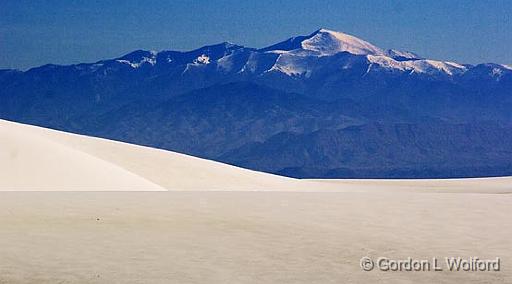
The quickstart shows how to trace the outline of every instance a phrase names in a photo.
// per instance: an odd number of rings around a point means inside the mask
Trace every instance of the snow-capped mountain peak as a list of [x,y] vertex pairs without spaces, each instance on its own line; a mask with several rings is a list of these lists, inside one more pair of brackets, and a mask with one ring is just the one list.
[[340,52],[347,52],[358,55],[379,55],[383,54],[383,51],[370,43],[353,36],[340,32],[333,31],[325,29],[320,29],[314,33],[308,38],[301,42],[302,49],[315,51],[323,55],[331,55]]
[[384,51],[368,42],[351,35],[326,29],[320,29],[309,35],[293,37],[287,40],[260,50],[265,51],[280,52],[284,51],[303,52],[305,51],[320,56],[327,56],[342,52],[348,52],[357,55],[383,55]]

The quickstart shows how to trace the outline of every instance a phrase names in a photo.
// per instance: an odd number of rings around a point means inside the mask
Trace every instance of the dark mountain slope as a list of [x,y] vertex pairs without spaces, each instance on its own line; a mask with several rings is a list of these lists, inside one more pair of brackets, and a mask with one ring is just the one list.
[[268,172],[273,172],[296,177],[336,177],[355,178],[359,177],[374,178],[394,178],[401,177],[434,178],[508,175],[512,175],[512,148],[508,142],[512,141],[512,127],[505,127],[491,123],[477,125],[436,123],[401,124],[391,124],[371,123],[358,126],[352,126],[341,129],[321,130],[306,134],[296,134],[288,132],[279,133],[262,143],[255,142],[229,152],[222,156],[220,160],[233,164],[245,166]]

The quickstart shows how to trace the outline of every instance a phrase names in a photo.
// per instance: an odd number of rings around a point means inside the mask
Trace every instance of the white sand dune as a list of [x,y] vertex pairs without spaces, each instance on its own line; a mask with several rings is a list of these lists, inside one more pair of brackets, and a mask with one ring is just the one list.
[[189,190],[242,191],[252,190],[263,191],[372,191],[376,190],[395,191],[423,191],[505,193],[512,192],[512,177],[498,178],[439,180],[298,180],[249,170],[173,152],[103,139],[67,133],[44,128],[0,120],[0,190],[8,190],[95,191],[122,191]]
[[85,190],[89,191],[108,190],[188,190],[293,190],[309,183],[296,180],[239,168],[224,164],[177,153],[108,140],[67,133],[48,129],[0,120],[0,190]]
[[[86,189],[110,189],[121,188],[127,190],[142,189],[159,190],[161,187],[117,165],[101,159],[101,158],[78,149],[71,144],[66,144],[61,138],[68,135],[30,126],[23,126],[13,123],[0,121],[0,188],[7,190],[41,190],[50,189],[54,190],[69,189],[79,190]],[[75,137],[80,141],[80,137]]]

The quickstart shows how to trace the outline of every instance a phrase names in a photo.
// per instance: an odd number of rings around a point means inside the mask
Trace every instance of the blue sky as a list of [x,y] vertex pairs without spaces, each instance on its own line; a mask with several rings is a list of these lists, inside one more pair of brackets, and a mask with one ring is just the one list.
[[469,63],[494,62],[512,65],[512,3],[506,0],[500,1],[468,0],[462,1],[317,1],[305,0],[283,1],[203,0],[189,1],[81,0],[0,0],[0,68],[18,68],[23,69],[48,63],[67,64],[82,62],[92,62],[102,59],[116,57],[136,49],[162,50],[166,49],[187,50],[210,44],[227,41],[252,47],[263,47],[295,35],[308,34],[321,27],[344,32],[357,36],[383,48],[393,48],[409,50],[429,58]]

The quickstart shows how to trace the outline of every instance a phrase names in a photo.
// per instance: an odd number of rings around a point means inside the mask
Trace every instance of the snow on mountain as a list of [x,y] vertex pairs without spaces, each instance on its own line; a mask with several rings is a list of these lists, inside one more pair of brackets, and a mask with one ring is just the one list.
[[205,46],[195,50],[188,52],[184,53],[196,57],[203,56],[203,55],[207,57],[211,60],[217,60],[238,50],[245,49],[245,47],[228,42],[223,42],[223,43],[212,45]]
[[314,62],[310,57],[321,57],[332,56],[342,52],[346,52],[358,56],[365,56],[369,63],[368,72],[377,68],[382,70],[407,72],[411,74],[447,75],[450,76],[463,73],[469,68],[458,63],[424,59],[416,54],[411,52],[392,49],[384,50],[370,43],[356,37],[343,33],[325,29],[321,29],[307,36],[298,36],[260,50],[259,51],[278,54],[278,58],[275,63],[267,72],[277,71],[291,76],[304,75],[308,77],[311,75]]
[[273,72],[280,72],[290,76],[303,76],[307,78],[311,76],[315,65],[318,61],[318,57],[328,57],[343,52],[347,52],[354,55],[384,55],[383,50],[365,41],[350,35],[325,29],[320,29],[307,36],[292,37],[287,40],[259,50],[261,52],[270,53],[278,55],[274,64],[264,73]]
[[379,48],[365,41],[353,36],[339,32],[332,31],[324,29],[320,29],[309,38],[303,41],[301,45],[303,49],[317,52],[322,56],[335,54],[341,52],[348,52],[357,55],[378,55],[383,54],[383,51]]
[[[316,31],[308,36],[304,36],[294,37],[274,45],[261,49],[261,51],[291,51],[297,54],[303,53],[302,54],[323,56],[327,56],[342,52],[348,52],[357,55],[365,55],[369,54],[376,55],[380,55],[384,54],[383,50],[365,41],[350,35],[325,29],[321,29]],[[303,51],[308,51],[308,53],[304,53]]]
[[413,73],[421,73],[433,75],[438,74],[444,74],[451,75],[460,74],[467,71],[467,67],[453,62],[445,62],[433,60],[423,59],[403,61],[398,61],[392,58],[385,56],[380,56],[368,55],[367,57],[369,62],[373,65],[368,66],[371,68],[375,66],[375,65],[383,69],[403,71]]
[[208,64],[210,63],[210,59],[208,55],[203,54],[199,56],[198,55],[197,59],[194,60],[194,64]]
[[276,53],[262,52],[250,52],[245,62],[238,73],[245,74],[262,74],[266,72],[271,69],[279,58],[280,54]]
[[133,68],[138,68],[144,64],[147,63],[153,65],[157,64],[156,63],[156,58],[158,53],[155,51],[147,51],[139,50],[126,55],[122,57],[115,60],[117,62],[130,65]]
[[394,59],[398,61],[405,61],[412,60],[423,59],[423,58],[416,54],[412,52],[406,51],[402,51],[394,49],[388,49],[387,51],[386,49],[385,55]]
[[457,63],[453,62],[445,62],[433,60],[416,60],[414,61],[407,61],[406,63],[412,65],[415,72],[433,74],[437,72],[441,72],[445,73],[449,75],[461,74],[467,71],[467,67]]
[[266,72],[278,71],[291,76],[297,76],[304,75],[305,77],[309,77],[312,71],[310,66],[312,65],[312,58],[298,56],[291,54],[284,53],[279,55],[274,65],[268,70]]

